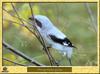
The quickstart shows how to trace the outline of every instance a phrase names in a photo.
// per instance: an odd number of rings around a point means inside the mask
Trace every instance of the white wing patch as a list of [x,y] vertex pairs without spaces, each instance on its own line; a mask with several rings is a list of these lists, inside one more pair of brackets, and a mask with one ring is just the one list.
[[65,42],[63,42],[63,45],[67,46],[69,45]]

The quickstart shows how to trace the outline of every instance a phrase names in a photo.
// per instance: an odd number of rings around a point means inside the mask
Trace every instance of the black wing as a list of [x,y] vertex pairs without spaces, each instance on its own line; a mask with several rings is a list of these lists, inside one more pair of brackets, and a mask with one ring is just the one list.
[[74,47],[70,41],[70,40],[66,38],[62,39],[58,38],[57,37],[53,35],[49,35],[52,40],[53,41],[62,45],[64,45],[64,43],[66,43],[68,47]]

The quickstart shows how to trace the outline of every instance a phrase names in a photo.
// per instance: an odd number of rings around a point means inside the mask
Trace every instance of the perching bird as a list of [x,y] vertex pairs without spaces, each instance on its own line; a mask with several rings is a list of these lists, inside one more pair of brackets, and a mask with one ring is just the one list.
[[63,34],[60,30],[56,28],[53,24],[46,16],[40,15],[36,15],[33,17],[28,18],[32,21],[33,19],[34,21],[34,17],[37,24],[36,26],[38,30],[42,36],[46,43],[48,47],[51,47],[59,51],[60,52],[64,54],[62,55],[66,55],[69,61],[70,65],[72,65],[71,60],[71,59],[73,48],[75,48],[75,47],[65,35],[66,34]]

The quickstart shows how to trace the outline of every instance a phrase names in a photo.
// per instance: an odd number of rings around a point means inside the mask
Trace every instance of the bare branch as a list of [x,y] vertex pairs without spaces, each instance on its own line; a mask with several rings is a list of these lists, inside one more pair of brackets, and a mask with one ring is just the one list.
[[14,23],[21,25],[23,25],[19,23],[11,20],[5,19],[3,19],[3,20]]
[[12,63],[18,65],[23,66],[27,66],[22,64],[9,60],[11,59],[9,59],[5,58],[1,58],[4,60]]
[[14,6],[12,2],[11,4],[16,14],[19,18],[18,18],[21,22],[23,25],[24,23],[17,12],[17,11]]
[[[34,16],[34,15],[31,4],[30,2],[29,5],[31,11],[32,17],[35,17]],[[35,19],[33,18],[34,20],[35,22]]]
[[34,60],[27,56],[23,53],[19,51],[17,50],[19,49],[16,49],[10,45],[8,44],[4,41],[3,42],[3,46],[11,51],[21,57],[28,61],[37,66],[44,66],[44,65]]
[[[22,18],[14,16],[14,15],[9,13],[4,7],[3,10],[9,14],[11,16],[15,18],[18,18],[22,20],[28,24],[32,24],[31,25],[33,24],[29,22]],[[32,29],[34,28],[32,27],[31,27],[29,28],[26,24],[19,24],[25,27],[27,29],[33,34],[36,36],[37,39],[38,37],[35,33],[35,31],[34,33],[31,29],[30,31],[30,28]],[[40,43],[41,43],[41,42],[40,41]]]

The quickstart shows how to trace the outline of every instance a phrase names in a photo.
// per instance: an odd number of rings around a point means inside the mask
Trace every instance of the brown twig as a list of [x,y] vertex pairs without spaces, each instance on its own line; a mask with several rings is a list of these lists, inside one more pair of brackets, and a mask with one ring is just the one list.
[[[4,7],[3,10],[9,14],[11,16],[15,18],[18,18],[22,20],[28,24],[32,24],[31,25],[33,24],[29,22],[22,18],[15,16],[14,15],[9,13]],[[29,29],[32,28],[33,30],[33,27],[30,27],[30,28],[25,24],[19,24],[25,27],[27,29],[38,38],[38,36],[31,30]]]
[[2,20],[14,23],[21,25],[23,24],[10,20],[6,19],[4,19]]
[[22,64],[9,60],[11,59],[3,58],[1,58],[4,60],[12,63],[20,66],[27,66]]
[[17,55],[23,58],[28,61],[37,66],[44,66],[44,65],[34,60],[27,56],[23,53],[19,51],[17,50],[19,49],[16,49],[4,41],[3,42],[3,46],[7,49],[8,49]]

